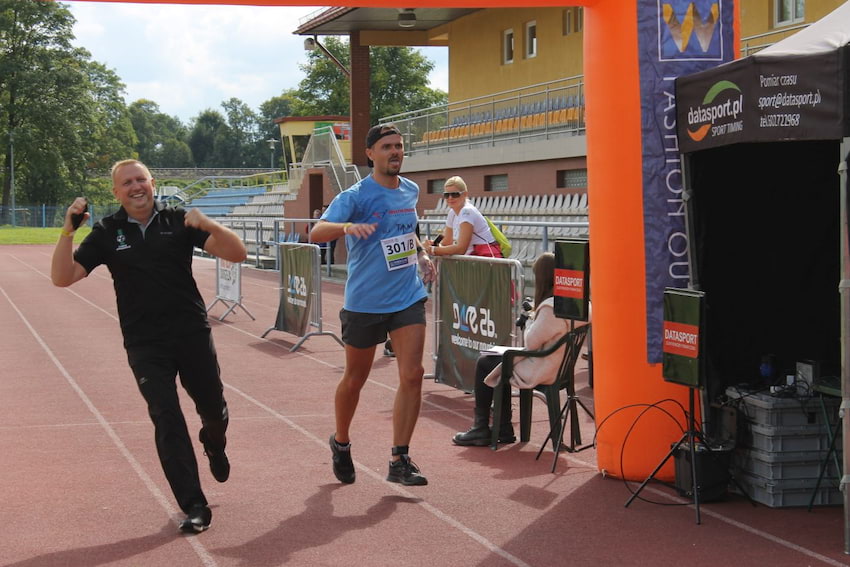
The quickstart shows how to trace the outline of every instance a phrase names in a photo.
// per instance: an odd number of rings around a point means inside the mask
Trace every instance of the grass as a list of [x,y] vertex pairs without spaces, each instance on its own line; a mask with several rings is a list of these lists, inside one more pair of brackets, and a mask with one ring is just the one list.
[[[55,244],[59,237],[61,232],[61,227],[40,228],[20,227],[13,227],[9,225],[4,225],[0,227],[0,245],[13,244]],[[74,234],[74,242],[78,243],[92,230],[87,226],[83,226]]]

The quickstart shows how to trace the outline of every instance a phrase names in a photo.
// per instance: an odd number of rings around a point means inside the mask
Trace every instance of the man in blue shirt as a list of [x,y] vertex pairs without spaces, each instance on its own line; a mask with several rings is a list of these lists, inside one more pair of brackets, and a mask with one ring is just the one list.
[[433,278],[434,270],[429,258],[422,251],[415,233],[418,220],[416,212],[419,190],[415,183],[399,175],[404,155],[404,147],[400,131],[393,125],[379,125],[370,129],[366,139],[366,153],[373,172],[363,180],[337,195],[311,233],[312,242],[326,242],[345,235],[348,252],[348,275],[343,308],[340,313],[346,360],[345,370],[336,390],[335,401],[336,431],[330,438],[334,475],[343,483],[355,482],[355,471],[350,450],[350,426],[356,410],[361,390],[369,375],[377,346],[391,337],[398,364],[399,380],[393,411],[393,447],[387,480],[406,485],[425,485],[428,481],[409,457],[408,450],[421,405],[421,391],[424,369],[422,362],[425,338],[425,301],[428,295],[424,285]]

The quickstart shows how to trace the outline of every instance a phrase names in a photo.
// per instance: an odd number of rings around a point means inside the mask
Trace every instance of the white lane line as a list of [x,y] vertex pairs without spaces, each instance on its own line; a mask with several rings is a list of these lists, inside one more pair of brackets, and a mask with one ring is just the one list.
[[[98,409],[61,363],[50,348],[11,299],[2,286],[0,286],[0,291],[21,320],[64,378],[89,410],[140,479],[155,499],[170,517],[174,518],[177,514],[177,510],[162,493]],[[207,567],[216,567],[217,563],[201,543],[199,538],[191,537],[183,538],[190,544],[200,559],[203,565]]]
[[[816,552],[713,511],[700,508],[702,512],[741,530],[836,567],[846,567],[846,565]],[[326,440],[320,439],[269,407],[229,384],[225,386],[287,424],[322,446],[326,446]],[[477,534],[423,500],[420,505],[445,521],[478,541],[472,534]],[[288,351],[287,347],[228,324],[221,327],[242,333],[258,340],[267,342]],[[323,361],[304,353],[296,352],[299,356],[303,356],[327,367],[343,370],[340,366]],[[364,465],[355,462],[357,467],[374,478],[383,481],[382,477]],[[422,399],[426,404],[463,417],[468,416]],[[587,465],[588,463],[567,454],[564,458],[578,465]],[[408,497],[422,498],[393,484],[395,489]],[[117,320],[115,316],[107,312],[72,291],[71,293]],[[394,387],[369,379],[367,381],[392,391],[396,391]],[[678,500],[673,496],[656,490],[651,487],[646,487],[653,492],[673,500]],[[11,256],[20,262],[46,277],[44,273],[13,256]],[[478,535],[490,545],[496,545]],[[521,562],[516,565],[528,565]]]
[[[480,544],[489,551],[502,557],[517,567],[531,567],[530,565],[509,553],[472,529],[425,501],[422,496],[407,490],[400,485],[388,482],[377,472],[355,460],[354,464],[362,473],[368,475],[377,481],[389,485],[398,493],[406,498],[417,501],[416,503],[431,514],[466,535]],[[232,385],[226,384],[225,387],[272,415],[306,437],[323,447],[327,448],[328,440],[320,438],[270,407]]]
[[[783,547],[787,548],[832,566],[839,567],[846,567],[847,563],[838,561],[806,548],[782,538],[778,537],[736,520],[727,517],[710,509],[700,507],[700,513],[710,516],[729,525],[772,542]],[[688,508],[694,508],[694,505],[689,501],[648,486],[646,488],[655,494],[669,500],[682,504],[686,504]]]

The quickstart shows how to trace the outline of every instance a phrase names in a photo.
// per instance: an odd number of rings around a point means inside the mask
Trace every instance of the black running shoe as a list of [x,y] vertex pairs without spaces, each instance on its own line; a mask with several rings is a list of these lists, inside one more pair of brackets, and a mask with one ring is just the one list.
[[333,469],[334,474],[339,481],[347,484],[351,484],[355,482],[355,470],[351,456],[350,447],[350,443],[344,447],[340,446],[336,441],[333,433],[330,437],[329,442],[332,453]]
[[200,435],[200,439],[205,449],[204,454],[208,457],[209,461],[210,470],[213,476],[218,482],[222,483],[228,480],[230,472],[230,465],[229,460],[224,450],[216,451],[210,450],[205,442],[205,437],[202,430]]
[[401,455],[399,461],[390,461],[389,466],[389,471],[386,480],[390,482],[399,483],[408,486],[422,486],[428,484],[427,478],[420,474],[420,469],[413,462],[408,455]]
[[210,470],[213,476],[218,482],[222,483],[228,480],[230,472],[230,465],[228,457],[224,451],[215,454],[205,450],[205,455],[208,457],[209,461]]
[[383,356],[388,357],[394,357],[396,356],[393,349],[392,345],[391,340],[387,340],[385,344],[383,352]]
[[179,530],[184,533],[200,533],[208,529],[211,523],[211,511],[208,506],[201,504],[194,504],[190,509],[185,519],[179,523]]

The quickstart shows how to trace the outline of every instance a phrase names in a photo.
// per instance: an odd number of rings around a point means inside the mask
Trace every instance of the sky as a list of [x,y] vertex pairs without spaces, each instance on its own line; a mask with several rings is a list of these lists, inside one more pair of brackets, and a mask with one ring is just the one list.
[[[144,98],[157,102],[161,112],[177,117],[186,124],[204,110],[211,108],[221,111],[221,102],[236,96],[256,112],[263,102],[290,88],[296,88],[304,75],[299,68],[307,59],[303,44],[304,37],[291,34],[304,18],[322,7],[274,7],[144,4],[109,2],[65,1],[77,21],[74,26],[75,44],[91,52],[92,58],[116,72],[126,86],[126,104]],[[437,64],[429,79],[432,87],[448,91],[447,48],[423,48],[423,54]]]

